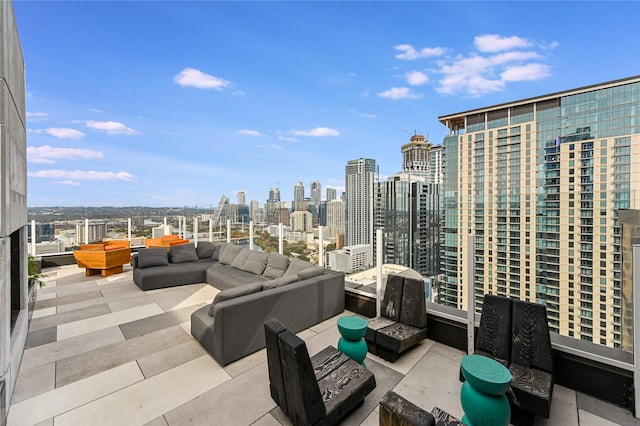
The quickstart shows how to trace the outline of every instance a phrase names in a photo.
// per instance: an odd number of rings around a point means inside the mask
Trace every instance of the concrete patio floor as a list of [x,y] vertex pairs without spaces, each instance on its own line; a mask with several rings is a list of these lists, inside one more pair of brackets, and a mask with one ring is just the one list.
[[[47,286],[39,290],[16,386],[7,420],[7,425],[158,425],[287,425],[291,423],[270,397],[265,349],[259,351],[224,367],[220,366],[190,335],[190,313],[213,300],[217,290],[205,283],[143,292],[133,282],[130,266],[123,273],[108,277],[85,277],[83,269],[72,265],[43,271],[47,276]],[[460,418],[463,414],[459,399],[461,384],[458,380],[459,364],[464,352],[427,339],[393,364],[369,354],[365,363],[376,377],[377,386],[361,406],[344,420],[343,424],[378,425],[378,404],[384,393],[391,389],[429,412],[435,405]],[[628,411],[566,388],[555,385],[550,419],[536,419],[535,425],[591,426],[640,424]],[[351,313],[344,313],[301,332],[299,336],[305,340],[311,355],[329,345],[336,346],[339,336],[336,325],[337,317]]]

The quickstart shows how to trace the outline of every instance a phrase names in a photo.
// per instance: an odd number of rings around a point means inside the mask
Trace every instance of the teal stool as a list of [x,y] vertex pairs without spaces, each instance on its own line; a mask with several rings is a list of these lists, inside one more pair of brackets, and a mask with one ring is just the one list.
[[512,376],[508,369],[498,362],[490,358],[479,355],[469,355],[463,357],[461,361],[461,370],[466,380],[463,384],[461,391],[461,403],[465,414],[461,421],[468,426],[508,426],[510,418],[510,408],[508,400],[505,394],[509,387],[512,380]]
[[364,338],[367,328],[367,321],[362,318],[355,316],[343,316],[338,319],[337,323],[338,329],[342,337],[338,340],[338,350],[348,356],[355,361],[365,366],[364,360],[368,351],[366,342]]

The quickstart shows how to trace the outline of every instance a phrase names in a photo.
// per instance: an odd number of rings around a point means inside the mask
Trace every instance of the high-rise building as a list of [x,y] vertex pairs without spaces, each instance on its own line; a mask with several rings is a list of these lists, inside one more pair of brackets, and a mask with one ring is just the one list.
[[85,243],[102,242],[107,236],[107,221],[96,220],[88,221],[88,229],[85,236],[85,223],[86,222],[82,221],[76,224],[76,240],[78,244]]
[[375,159],[361,158],[347,162],[345,170],[346,200],[345,217],[346,246],[353,246],[363,244],[368,244],[371,248],[373,229],[373,198],[376,168]]
[[276,217],[275,213],[276,209],[280,207],[280,201],[281,201],[279,188],[270,188],[269,192],[269,196],[267,201],[265,205],[265,213],[266,217],[269,222],[277,224],[277,220],[274,221]]
[[[433,277],[439,274],[440,226],[441,219],[440,210],[440,184],[426,183],[426,176],[416,176],[405,173],[400,173],[383,182],[376,183],[375,188],[374,206],[375,228],[383,230],[383,262],[410,267],[425,277]],[[374,253],[378,243],[374,240]]]
[[326,205],[326,221],[327,231],[326,235],[332,237],[336,236],[336,234],[344,234],[345,230],[345,211],[344,202],[340,199],[334,199],[327,202]]
[[401,150],[403,157],[402,167],[403,171],[410,174],[424,177],[426,183],[432,183],[441,184],[443,176],[443,153],[444,149],[442,145],[438,146],[434,146],[422,135],[416,134],[411,137],[409,143],[402,145]]
[[310,184],[310,196],[311,202],[317,206],[321,205],[320,204],[321,198],[321,183],[318,181],[312,181]]
[[245,193],[244,191],[238,191],[237,196],[238,199],[237,200],[238,205],[242,205],[246,204]]
[[313,220],[311,212],[306,211],[296,211],[290,214],[290,218],[291,230],[295,232],[303,232],[308,233],[313,231],[312,220]]
[[466,309],[468,278],[472,272],[477,307],[481,305],[483,294],[489,292],[542,303],[547,307],[550,329],[564,335],[608,346],[622,348],[629,347],[633,330],[624,321],[630,314],[624,302],[625,296],[633,293],[630,282],[623,280],[622,235],[618,212],[640,207],[640,76],[624,79],[439,117],[451,132],[444,140],[446,164],[443,202],[445,213],[442,264],[443,280],[436,296],[441,303]]
[[259,217],[260,209],[258,200],[251,200],[249,205],[250,209],[250,216],[251,220],[257,221],[260,222]]
[[334,188],[327,188],[326,191],[326,200],[329,201],[333,200],[337,198],[337,190]]
[[[299,209],[299,204],[305,200],[305,193],[304,184],[301,182],[297,182],[294,188],[293,206],[293,211],[295,211]],[[306,206],[305,204],[305,208],[306,210]]]

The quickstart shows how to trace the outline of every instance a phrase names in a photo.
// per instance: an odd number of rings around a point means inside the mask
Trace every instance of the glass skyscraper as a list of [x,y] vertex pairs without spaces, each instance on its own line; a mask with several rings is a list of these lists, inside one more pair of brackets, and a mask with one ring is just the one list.
[[373,224],[373,197],[376,167],[375,159],[361,158],[356,160],[352,160],[348,162],[345,168],[345,182],[346,192],[345,219],[346,245],[350,246],[362,244],[372,244]]
[[[446,164],[443,203],[445,211],[443,248],[441,254],[443,276],[436,299],[441,303],[466,310],[469,268],[473,269],[473,282],[478,310],[484,293],[499,294],[546,304],[551,330],[564,335],[612,347],[625,348],[629,337],[623,326],[624,310],[622,296],[628,283],[623,282],[620,211],[640,207],[640,76],[439,117],[451,132],[444,140]],[[471,240],[473,259],[465,258]]]

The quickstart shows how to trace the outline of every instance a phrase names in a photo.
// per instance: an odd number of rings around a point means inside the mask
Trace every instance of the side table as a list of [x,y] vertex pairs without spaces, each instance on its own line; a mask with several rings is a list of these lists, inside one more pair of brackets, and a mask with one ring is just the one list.
[[461,402],[465,414],[461,421],[468,426],[488,425],[503,426],[508,426],[510,418],[510,408],[508,400],[505,394],[509,387],[512,380],[512,376],[508,369],[498,362],[490,358],[480,355],[468,355],[461,358],[461,369],[466,381],[462,384],[461,395]]
[[364,338],[367,328],[367,321],[364,319],[357,316],[342,316],[337,321],[337,327],[342,337],[338,340],[338,350],[348,356],[355,361],[365,366],[364,360],[368,351],[366,342]]

